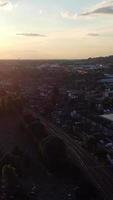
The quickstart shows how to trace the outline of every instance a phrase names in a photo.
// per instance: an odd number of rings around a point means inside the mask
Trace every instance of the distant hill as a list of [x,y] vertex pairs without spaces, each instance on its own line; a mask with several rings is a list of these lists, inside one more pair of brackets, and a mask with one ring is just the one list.
[[113,55],[105,57],[103,57],[89,58],[86,60],[90,63],[109,63],[113,64]]
[[109,55],[111,56],[102,57],[98,57],[85,59],[74,59],[70,60],[72,59],[68,60],[70,59],[65,60],[67,59],[63,60],[58,60],[60,61],[56,60],[57,64],[59,61],[59,63],[64,65],[65,64],[66,65],[71,64],[69,65],[73,64],[71,65],[76,64],[108,64],[112,66],[113,66],[113,55]]
[[24,66],[22,65],[29,67],[33,66],[37,66],[37,64],[41,65],[42,64],[56,64],[56,63],[64,66],[65,65],[82,64],[80,63],[89,64],[111,64],[113,67],[113,55],[109,55],[111,56],[102,57],[98,57],[85,59],[57,59],[39,60],[33,59],[35,60],[29,59],[30,60],[25,59],[24,61],[24,59],[8,60],[1,60],[0,58],[0,67],[4,65],[4,64],[9,67],[10,66],[18,66],[16,65],[20,66]]

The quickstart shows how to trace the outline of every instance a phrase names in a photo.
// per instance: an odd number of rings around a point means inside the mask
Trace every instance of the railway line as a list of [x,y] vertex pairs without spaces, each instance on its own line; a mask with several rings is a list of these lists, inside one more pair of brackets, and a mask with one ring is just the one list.
[[64,132],[60,129],[58,128],[50,122],[44,119],[43,117],[39,116],[38,117],[47,130],[48,130],[49,134],[56,136],[62,139],[66,145],[70,155],[73,160],[81,169],[87,177],[93,184],[101,195],[104,200],[112,200],[113,198],[113,176],[111,172],[106,168],[104,167],[100,167],[100,163],[99,163],[89,155],[87,151],[80,146],[76,140],[74,140]]
[[[92,183],[96,188],[97,190],[104,200],[113,200],[113,177],[112,172],[103,166],[101,168],[100,163],[99,163],[90,155],[88,153],[85,149],[83,149],[81,145],[75,139],[71,137],[59,128],[54,125],[49,121],[48,121],[40,115],[35,116],[35,118],[38,118],[50,135],[56,136],[63,140],[67,147],[68,152],[73,162],[79,166],[86,176]],[[10,133],[6,143],[4,144],[1,140],[0,151],[0,162],[12,151],[12,147],[15,140],[15,136],[12,140]],[[31,152],[30,143],[30,141],[27,149],[27,151]],[[25,148],[25,146],[21,147],[24,148]],[[24,144],[26,143],[25,141]]]

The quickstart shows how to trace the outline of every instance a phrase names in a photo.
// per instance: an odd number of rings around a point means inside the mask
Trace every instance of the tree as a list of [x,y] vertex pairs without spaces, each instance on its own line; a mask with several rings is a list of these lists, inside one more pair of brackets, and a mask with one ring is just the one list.
[[49,137],[42,141],[41,146],[41,152],[43,160],[48,169],[52,172],[58,172],[63,169],[64,169],[64,166],[67,160],[67,156],[66,147],[63,141],[57,137],[53,136],[49,136]]
[[86,148],[89,150],[87,151],[91,151],[94,152],[96,148],[96,140],[94,136],[87,136],[85,139],[84,143]]
[[22,186],[20,183],[19,178],[16,172],[16,170],[13,166],[9,165],[4,165],[2,169],[2,185],[3,190],[1,195],[4,197],[5,195],[5,200],[12,200],[12,199],[16,200],[14,199],[18,200],[22,199],[23,200],[27,200],[27,198]]

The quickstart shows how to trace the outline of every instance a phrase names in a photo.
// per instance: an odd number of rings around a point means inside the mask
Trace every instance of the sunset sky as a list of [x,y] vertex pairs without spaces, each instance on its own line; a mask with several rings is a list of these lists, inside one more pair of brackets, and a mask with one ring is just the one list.
[[98,0],[0,0],[0,59],[19,59],[17,58],[26,59],[60,59],[83,58],[99,56],[109,55],[113,54],[113,0],[104,0],[106,1]]

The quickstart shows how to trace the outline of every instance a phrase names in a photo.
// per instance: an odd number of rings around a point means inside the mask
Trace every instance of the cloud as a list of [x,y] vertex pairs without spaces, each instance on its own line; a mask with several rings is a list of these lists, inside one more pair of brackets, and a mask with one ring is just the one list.
[[39,11],[40,16],[41,15],[43,14],[43,10],[41,8]]
[[35,33],[17,33],[16,35],[20,36],[31,37],[46,37],[46,35],[39,34]]
[[8,1],[2,0],[0,0],[0,7],[3,7],[7,5],[8,3]]
[[96,37],[101,36],[97,33],[88,33],[88,36]]
[[73,12],[66,10],[68,11],[61,12],[61,17],[67,19],[75,20],[77,18],[77,14]]
[[70,19],[71,20],[82,19],[82,17],[87,17],[89,20],[91,16],[100,15],[111,15],[109,16],[113,15],[113,0],[106,0],[104,1],[103,1],[95,5],[91,8],[90,8],[85,11],[80,13],[76,13],[68,10],[61,13],[60,14],[62,18]]
[[79,16],[83,16],[96,15],[106,15],[104,14],[109,15],[113,15],[113,0],[105,0],[107,1],[103,1],[100,3],[95,5],[93,8],[86,11],[80,14]]
[[0,8],[6,11],[11,11],[15,8],[16,8],[18,4],[17,3],[13,3],[9,0],[0,0]]

